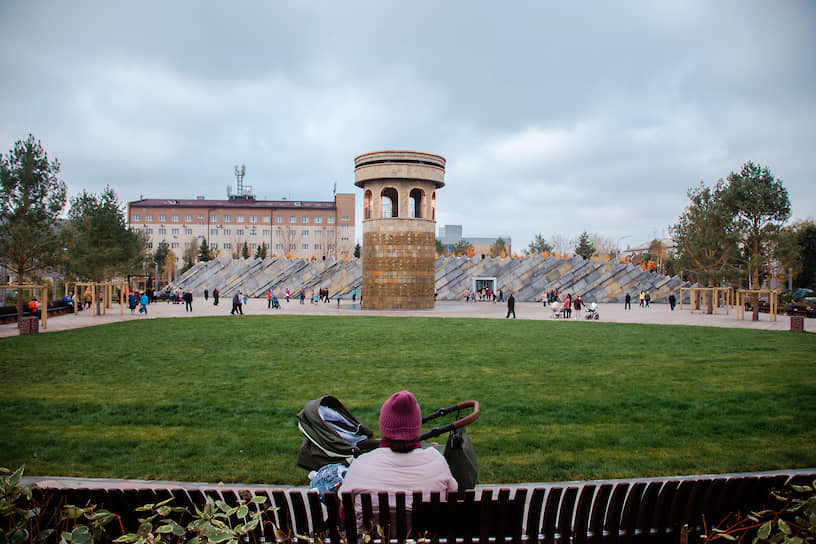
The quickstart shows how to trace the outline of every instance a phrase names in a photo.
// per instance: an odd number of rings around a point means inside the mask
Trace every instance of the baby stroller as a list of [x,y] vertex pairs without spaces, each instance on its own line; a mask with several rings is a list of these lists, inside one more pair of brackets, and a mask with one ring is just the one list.
[[[297,414],[299,429],[305,436],[297,457],[297,465],[309,471],[318,471],[326,465],[349,465],[355,457],[379,447],[380,440],[373,438],[373,431],[359,422],[336,397],[328,395],[308,402],[302,411]],[[427,440],[449,432],[445,445],[429,444],[442,452],[461,490],[474,489],[477,478],[477,467],[475,451],[464,427],[478,419],[480,411],[478,401],[465,401],[436,411],[422,418],[423,424],[449,414],[456,414],[454,422],[436,427],[420,435],[419,440],[424,445]],[[473,409],[469,415],[460,418],[461,412],[469,408]]]
[[550,309],[552,313],[551,316],[554,319],[560,319],[564,317],[563,309],[562,308],[562,304],[558,302],[554,302],[550,305]]
[[585,315],[585,319],[590,320],[599,320],[599,315],[597,311],[597,303],[593,302],[588,308]]

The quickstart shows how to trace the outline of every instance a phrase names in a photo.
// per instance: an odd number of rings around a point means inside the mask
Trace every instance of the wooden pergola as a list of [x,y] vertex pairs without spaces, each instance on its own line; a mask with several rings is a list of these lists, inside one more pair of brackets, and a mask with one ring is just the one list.
[[702,308],[700,301],[704,299],[704,295],[708,294],[711,296],[713,313],[717,315],[717,310],[720,305],[720,301],[724,302],[725,310],[725,314],[729,313],[730,306],[736,305],[736,298],[732,289],[728,287],[680,287],[680,308],[682,311],[683,303],[683,292],[688,291],[690,295],[690,309],[691,313]]
[[768,295],[769,311],[769,321],[776,321],[778,306],[778,297],[779,291],[770,289],[739,289],[736,293],[737,319],[744,320],[745,305],[747,296],[748,295],[752,296],[756,294],[757,302],[762,295]]
[[[120,305],[120,314],[124,314],[124,301],[128,293],[126,280],[106,282],[75,282],[74,287],[75,298],[74,305],[74,314],[78,313],[79,309],[79,305],[83,303],[80,291],[81,288],[89,289],[91,293],[92,304],[91,305],[91,315],[96,315],[100,312],[96,308],[98,300],[97,292],[102,294],[102,299],[101,314],[105,315],[107,309],[112,307],[112,288],[120,288],[120,295],[119,299]],[[66,282],[66,295],[68,291],[68,285]]]
[[[43,284],[9,284],[5,287],[6,289],[17,290],[18,301],[19,300],[23,290],[40,290],[40,299],[42,300],[40,321],[43,329],[47,329],[47,285]],[[20,319],[23,316],[18,316],[18,324]]]

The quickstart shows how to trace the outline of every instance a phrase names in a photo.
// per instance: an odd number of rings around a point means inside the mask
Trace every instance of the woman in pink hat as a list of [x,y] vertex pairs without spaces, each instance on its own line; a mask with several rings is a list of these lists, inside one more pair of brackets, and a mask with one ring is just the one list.
[[401,391],[391,396],[383,405],[379,418],[379,425],[382,436],[380,447],[362,455],[351,463],[339,493],[353,493],[359,522],[361,493],[388,492],[393,506],[396,492],[406,492],[406,503],[410,507],[412,498],[411,493],[417,491],[423,492],[423,499],[430,499],[430,492],[440,492],[442,501],[446,499],[448,493],[458,491],[458,485],[452,474],[444,457],[434,447],[422,448],[418,441],[422,418],[420,408],[413,394],[407,391]]

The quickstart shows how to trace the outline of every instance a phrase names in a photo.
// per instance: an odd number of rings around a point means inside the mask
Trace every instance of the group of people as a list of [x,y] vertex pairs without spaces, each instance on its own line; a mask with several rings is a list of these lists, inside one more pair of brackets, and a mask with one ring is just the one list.
[[128,306],[132,314],[137,307],[140,315],[147,315],[150,302],[150,298],[146,292],[139,293],[137,290],[128,294]]
[[546,290],[542,292],[540,299],[544,307],[551,305],[554,317],[561,317],[570,320],[573,316],[573,310],[575,311],[576,317],[580,318],[585,302],[580,294],[566,293],[562,304],[560,300],[558,288],[554,288],[548,291]]
[[[496,292],[490,288],[484,287],[473,291],[466,289],[464,293],[465,302],[468,303],[472,301],[474,302],[481,301],[504,302],[504,295],[502,289]],[[436,293],[435,294],[435,300],[436,298]]]
[[[649,292],[644,290],[641,290],[638,296],[639,300],[639,304],[641,308],[650,308],[651,296]],[[624,299],[624,310],[631,310],[631,295],[627,292]],[[671,304],[671,309],[674,310],[674,303]],[[674,297],[673,293],[671,296]]]

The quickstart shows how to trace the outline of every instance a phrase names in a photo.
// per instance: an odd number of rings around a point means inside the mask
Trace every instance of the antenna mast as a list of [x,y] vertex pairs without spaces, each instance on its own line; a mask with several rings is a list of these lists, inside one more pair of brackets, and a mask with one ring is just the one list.
[[240,168],[237,164],[234,168],[234,173],[236,180],[236,191],[235,195],[229,195],[229,188],[228,191],[228,195],[230,199],[240,198],[241,199],[254,200],[254,195],[251,186],[244,186],[244,179],[246,172],[246,166],[241,164]]

